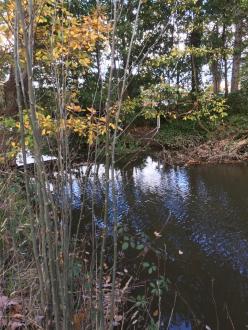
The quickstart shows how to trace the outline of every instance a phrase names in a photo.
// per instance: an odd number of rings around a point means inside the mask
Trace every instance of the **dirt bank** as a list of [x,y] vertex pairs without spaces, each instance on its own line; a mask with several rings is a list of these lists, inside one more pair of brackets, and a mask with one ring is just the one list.
[[234,132],[226,134],[226,130],[222,132],[218,131],[214,134],[203,141],[200,139],[191,139],[186,142],[186,138],[181,144],[166,141],[159,137],[159,133],[146,127],[142,128],[136,129],[129,133],[136,142],[139,141],[139,144],[149,150],[158,154],[158,155],[166,165],[180,165],[187,166],[208,163],[212,164],[217,163],[239,163],[248,162],[248,131]]
[[159,153],[165,164],[170,165],[183,165],[187,166],[206,163],[239,163],[248,161],[248,139],[246,138],[244,139],[234,140],[226,139],[209,141],[201,144],[192,148],[187,148],[176,150],[169,150],[165,148]]

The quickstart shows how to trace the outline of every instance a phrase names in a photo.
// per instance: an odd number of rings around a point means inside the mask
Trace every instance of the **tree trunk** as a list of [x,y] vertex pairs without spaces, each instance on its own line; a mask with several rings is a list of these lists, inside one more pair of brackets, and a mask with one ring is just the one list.
[[242,41],[243,25],[243,21],[241,20],[236,23],[235,27],[234,44],[234,51],[232,69],[231,91],[231,92],[235,92],[239,90],[240,78],[241,55],[242,53]]
[[2,98],[1,102],[0,115],[4,115],[11,116],[16,115],[18,112],[18,108],[16,98],[16,91],[15,78],[14,69],[12,66],[10,70],[10,75],[8,81],[3,84],[1,93]]
[[195,55],[195,50],[199,48],[200,48],[201,44],[202,34],[202,14],[201,12],[202,0],[198,0],[196,3],[196,7],[193,13],[193,25],[194,25],[193,29],[190,34],[190,38],[189,43],[190,43],[190,47],[194,49],[191,55],[191,89],[192,93],[196,93],[200,91],[201,75],[201,66],[202,61],[200,57]]
[[224,87],[225,97],[227,97],[229,92],[228,83],[228,67],[226,51],[226,25],[224,22],[223,26],[222,39],[222,45],[224,52],[223,56],[224,68]]
[[[10,71],[9,79],[4,84],[0,85],[0,116],[4,115],[9,116],[14,116],[18,114],[17,94],[16,90],[16,86],[15,75],[14,66],[11,66]],[[21,99],[22,105],[26,107],[26,102],[27,92],[28,86],[27,88],[28,83],[27,76],[25,72],[22,75],[22,85],[20,82],[20,87],[22,91]]]
[[215,94],[218,94],[220,92],[221,76],[221,70],[219,60],[213,60],[211,64],[211,70],[213,78],[213,90]]
[[[191,54],[191,90],[194,94],[195,91],[196,93],[199,92],[200,88],[200,81],[201,67],[199,58],[193,54]],[[192,31],[190,38],[190,45],[195,48],[199,48],[201,41],[201,34],[196,31]]]
[[228,81],[228,70],[227,59],[225,55],[224,62],[224,72],[225,88],[225,97],[227,97],[229,92]]
[[[219,57],[216,53],[210,60],[210,69],[212,74],[213,86],[213,90],[214,94],[218,94],[220,92],[220,88],[222,75],[220,61]],[[219,26],[217,22],[214,27],[214,28],[212,36],[212,46],[213,50],[217,50],[219,47],[220,46],[219,41]]]

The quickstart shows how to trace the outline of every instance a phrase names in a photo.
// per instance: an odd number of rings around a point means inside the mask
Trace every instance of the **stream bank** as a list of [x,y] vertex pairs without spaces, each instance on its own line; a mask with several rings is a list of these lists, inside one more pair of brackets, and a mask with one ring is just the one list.
[[248,116],[244,115],[232,115],[224,122],[209,128],[208,133],[192,122],[177,121],[171,122],[163,122],[159,131],[150,126],[131,127],[126,136],[120,139],[117,151],[119,155],[128,154],[132,154],[136,157],[140,153],[147,153],[156,155],[166,165],[172,165],[187,166],[205,164],[221,164],[244,163],[248,161]]

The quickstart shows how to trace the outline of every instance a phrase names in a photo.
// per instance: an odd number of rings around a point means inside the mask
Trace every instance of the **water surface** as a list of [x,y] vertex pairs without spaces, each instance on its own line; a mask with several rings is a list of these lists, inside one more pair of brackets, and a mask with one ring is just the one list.
[[[133,165],[121,165],[115,170],[118,207],[118,221],[127,225],[130,232],[135,234],[144,233],[146,238],[162,249],[166,246],[168,257],[166,263],[166,274],[180,294],[175,306],[174,317],[170,329],[196,329],[196,318],[210,328],[222,330],[231,329],[245,329],[248,324],[248,167],[228,165],[200,166],[187,168],[179,167],[165,168],[157,161],[149,157]],[[102,227],[102,205],[104,198],[104,166],[99,166],[96,194],[97,205],[96,212],[96,219],[98,226]],[[75,209],[80,206],[82,192],[80,181],[75,178],[73,182],[73,204]],[[173,302],[173,296],[165,305],[165,321]],[[87,196],[92,195],[93,185],[93,176],[87,188]],[[154,233],[160,233],[159,239]],[[85,172],[82,166],[81,173]],[[110,220],[112,215],[110,210]]]

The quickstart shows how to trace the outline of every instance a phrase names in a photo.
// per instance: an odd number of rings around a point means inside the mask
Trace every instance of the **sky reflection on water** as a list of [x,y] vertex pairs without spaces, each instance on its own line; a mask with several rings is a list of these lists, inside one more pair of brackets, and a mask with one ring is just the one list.
[[[248,303],[248,193],[247,189],[248,177],[248,168],[244,166],[203,166],[188,168],[177,167],[165,168],[158,162],[148,157],[137,165],[124,168],[120,166],[115,172],[117,198],[118,204],[118,221],[127,223],[131,231],[137,235],[141,232],[145,233],[149,240],[154,240],[154,232],[162,230],[168,218],[168,213],[172,215],[169,225],[163,232],[163,237],[168,247],[170,259],[173,263],[173,276],[178,285],[187,291],[195,309],[202,313],[215,322],[214,310],[211,306],[212,298],[209,294],[212,278],[216,279],[216,294],[222,315],[226,301],[230,304],[231,312],[238,325],[237,330],[247,322],[246,307]],[[94,187],[93,181],[95,168],[94,167],[87,186],[82,185],[82,177],[75,175],[73,179],[72,190],[72,204],[74,208],[80,208],[83,191],[85,188],[89,206],[91,203],[91,197]],[[95,196],[97,202],[95,218],[100,228],[103,223],[104,181],[104,166],[100,164],[96,183]],[[179,318],[183,315],[179,313],[169,330],[184,330],[193,329],[189,322]],[[86,167],[80,166],[81,175],[85,175]],[[112,216],[112,210],[110,209],[109,216],[111,222]],[[183,256],[178,255],[179,250],[183,251]],[[110,203],[112,197],[110,192]]]

